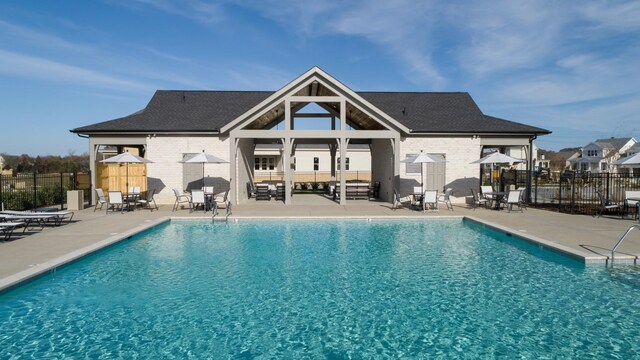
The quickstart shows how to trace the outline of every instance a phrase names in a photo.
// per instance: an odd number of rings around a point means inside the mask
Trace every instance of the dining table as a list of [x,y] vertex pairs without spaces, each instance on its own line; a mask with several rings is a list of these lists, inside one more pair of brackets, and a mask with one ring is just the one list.
[[491,192],[487,192],[482,194],[487,197],[485,198],[491,199],[494,203],[495,204],[494,209],[496,210],[500,210],[500,205],[504,197],[508,195],[508,192],[497,191],[493,191]]

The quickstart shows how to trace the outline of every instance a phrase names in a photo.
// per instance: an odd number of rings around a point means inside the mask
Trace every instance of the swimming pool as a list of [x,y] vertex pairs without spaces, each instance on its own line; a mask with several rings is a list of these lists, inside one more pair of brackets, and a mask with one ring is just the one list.
[[276,220],[272,221],[242,221],[227,224],[190,221],[173,221],[84,259],[0,296],[0,346],[3,358],[50,357],[132,358],[137,357],[244,358],[366,358],[483,357],[566,358],[635,357],[640,353],[640,307],[638,277],[633,271],[610,272],[601,267],[585,267],[582,263],[469,222],[458,220],[348,220],[342,221]]

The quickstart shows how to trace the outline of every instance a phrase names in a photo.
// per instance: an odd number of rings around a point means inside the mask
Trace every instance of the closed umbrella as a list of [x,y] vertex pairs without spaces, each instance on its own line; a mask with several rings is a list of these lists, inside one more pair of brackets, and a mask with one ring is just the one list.
[[122,163],[126,164],[126,184],[127,192],[129,187],[128,178],[128,163],[154,163],[149,160],[132,154],[127,152],[99,161],[102,163]]
[[228,163],[228,161],[224,160],[213,155],[208,154],[203,152],[196,155],[180,161],[182,163],[202,163],[203,185],[204,186],[205,169],[204,168],[205,164],[210,163]]

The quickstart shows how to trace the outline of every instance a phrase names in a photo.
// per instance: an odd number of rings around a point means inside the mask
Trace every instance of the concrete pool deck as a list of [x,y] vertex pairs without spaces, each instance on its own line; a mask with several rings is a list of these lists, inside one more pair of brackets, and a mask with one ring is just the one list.
[[[412,218],[465,217],[582,259],[587,263],[605,263],[610,256],[612,247],[627,229],[638,222],[633,220],[610,217],[595,218],[591,216],[562,214],[557,212],[529,208],[523,212],[498,211],[481,208],[475,210],[461,205],[454,205],[454,211],[447,211],[443,204],[440,211],[423,213],[406,207],[393,210],[390,203],[360,200],[349,201],[345,207],[318,195],[296,195],[292,205],[286,206],[282,202],[270,201],[251,201],[234,207],[232,219],[255,218],[374,218]],[[98,249],[173,218],[211,218],[211,213],[195,212],[191,213],[187,210],[171,211],[171,205],[161,205],[159,211],[139,210],[127,213],[110,213],[106,215],[104,210],[95,212],[90,208],[76,212],[72,223],[65,223],[58,227],[49,226],[42,230],[27,231],[24,235],[18,229],[10,241],[0,242],[0,290],[13,286],[23,280],[37,275]],[[616,260],[627,262],[637,262],[640,255],[640,231],[632,231],[616,253]]]

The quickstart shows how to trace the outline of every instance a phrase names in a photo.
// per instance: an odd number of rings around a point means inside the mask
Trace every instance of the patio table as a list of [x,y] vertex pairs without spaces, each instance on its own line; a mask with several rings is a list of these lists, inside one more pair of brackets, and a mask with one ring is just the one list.
[[508,195],[508,192],[486,192],[485,195],[490,196],[491,196],[493,201],[495,202],[495,206],[494,209],[496,210],[500,210],[500,204],[503,198],[507,195]]

